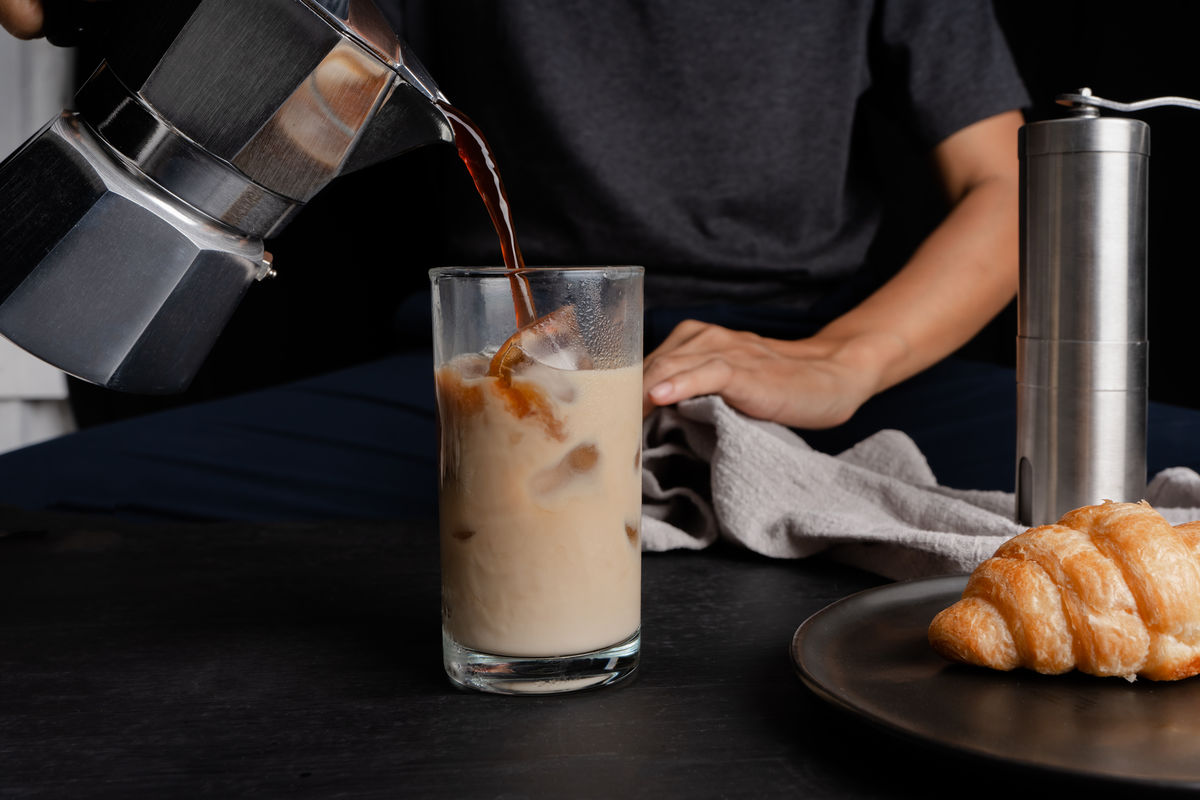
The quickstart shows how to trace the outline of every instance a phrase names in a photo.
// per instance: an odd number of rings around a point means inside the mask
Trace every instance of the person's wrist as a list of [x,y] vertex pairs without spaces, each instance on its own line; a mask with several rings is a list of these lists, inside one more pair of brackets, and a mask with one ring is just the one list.
[[857,390],[856,407],[874,395],[897,382],[896,375],[900,373],[910,350],[903,338],[895,333],[870,331],[841,335],[830,333],[818,334],[818,339],[826,338],[829,346],[829,359],[853,376],[852,385]]

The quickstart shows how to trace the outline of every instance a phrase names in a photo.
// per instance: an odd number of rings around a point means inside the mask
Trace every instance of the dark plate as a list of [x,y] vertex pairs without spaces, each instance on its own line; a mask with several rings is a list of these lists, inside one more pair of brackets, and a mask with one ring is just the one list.
[[935,614],[959,599],[966,577],[954,576],[897,583],[858,593],[831,605],[809,618],[794,634],[791,655],[804,683],[822,698],[872,722],[932,744],[985,757],[1059,772],[1160,786],[1200,788],[1200,677],[1169,683],[1096,678],[1078,673],[1048,677],[1026,670],[1006,672],[950,664],[933,652],[927,642],[927,627]]

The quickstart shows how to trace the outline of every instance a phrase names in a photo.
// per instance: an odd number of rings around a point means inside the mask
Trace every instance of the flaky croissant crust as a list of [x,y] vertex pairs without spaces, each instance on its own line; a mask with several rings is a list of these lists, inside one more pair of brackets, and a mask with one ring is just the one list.
[[1069,511],[1058,523],[1030,529],[1006,542],[971,574],[961,600],[938,614],[929,627],[929,640],[936,652],[951,660],[1002,670],[1024,667],[1052,675],[1076,669],[1093,675],[1173,681],[1200,673],[1200,521],[1173,527],[1147,503],[1105,503]]

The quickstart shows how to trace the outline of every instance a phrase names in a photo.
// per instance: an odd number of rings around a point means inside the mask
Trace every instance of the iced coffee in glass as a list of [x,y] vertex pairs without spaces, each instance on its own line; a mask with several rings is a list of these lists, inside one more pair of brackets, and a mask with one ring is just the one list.
[[[459,686],[512,694],[570,691],[611,683],[629,675],[637,666],[640,640],[640,591],[642,268],[638,267],[527,268],[514,272],[499,268],[456,268],[432,270],[436,385],[439,416],[443,652],[447,674]],[[520,325],[520,302],[537,311]]]

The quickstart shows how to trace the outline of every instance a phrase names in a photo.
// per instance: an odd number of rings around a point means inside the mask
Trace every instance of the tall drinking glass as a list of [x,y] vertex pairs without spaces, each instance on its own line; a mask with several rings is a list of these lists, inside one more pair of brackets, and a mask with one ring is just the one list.
[[[640,576],[642,311],[642,267],[527,268],[513,273],[502,268],[449,268],[432,270],[434,347],[440,447],[439,467],[443,653],[447,675],[459,686],[506,694],[563,692],[608,684],[630,675],[637,666],[640,646]],[[538,320],[518,331],[515,311],[532,303]]]

